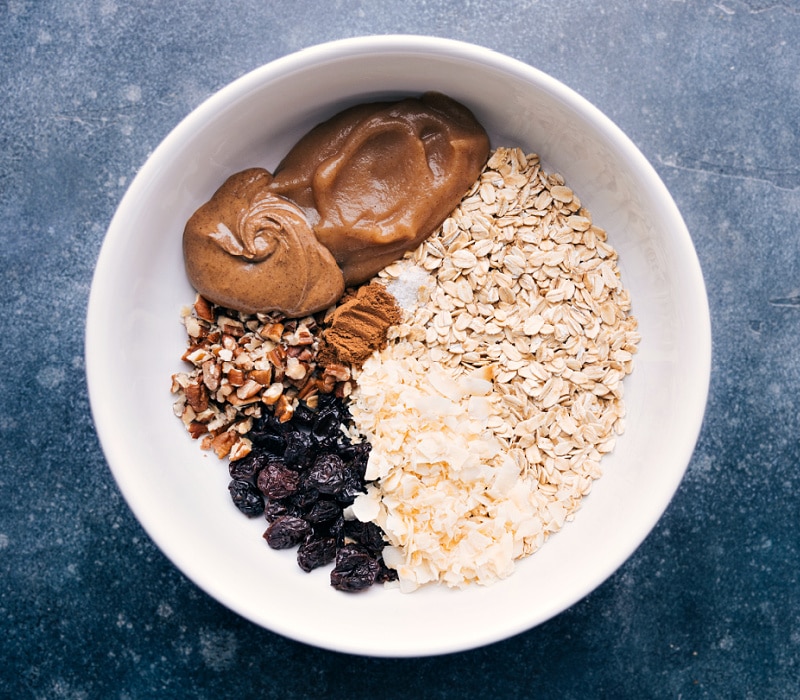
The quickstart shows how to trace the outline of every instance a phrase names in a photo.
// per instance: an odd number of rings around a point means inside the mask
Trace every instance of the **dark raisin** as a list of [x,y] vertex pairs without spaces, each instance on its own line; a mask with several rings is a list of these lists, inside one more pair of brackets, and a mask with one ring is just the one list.
[[338,547],[344,545],[344,524],[345,522],[344,518],[340,514],[334,521],[327,525],[327,532],[336,539]]
[[334,501],[328,500],[320,500],[312,504],[305,517],[313,525],[317,525],[334,521],[342,512],[341,506]]
[[281,455],[285,447],[283,435],[291,429],[287,423],[282,423],[275,418],[274,414],[268,412],[256,421],[254,425],[248,434],[255,447],[263,451],[267,451],[275,455]]
[[325,453],[317,457],[308,475],[309,483],[322,493],[332,495],[340,494],[348,480],[348,471],[344,462],[337,454]]
[[364,548],[354,544],[349,544],[342,547],[337,551],[335,566],[330,575],[331,585],[338,590],[348,592],[355,592],[363,590],[373,585],[380,570],[380,566],[377,559],[369,554]]
[[299,516],[300,511],[284,501],[276,500],[266,500],[264,506],[264,513],[265,519],[269,522],[275,521],[278,517],[286,515],[292,515]]
[[338,413],[333,407],[326,407],[319,411],[311,427],[311,434],[316,445],[323,449],[332,449],[336,444],[338,439],[341,434],[341,426],[342,422]]
[[258,475],[257,484],[259,489],[264,495],[270,499],[283,499],[294,493],[299,489],[301,478],[298,472],[288,468],[283,461],[275,459],[267,463]]
[[334,538],[330,537],[325,537],[321,538],[310,538],[299,546],[297,554],[297,561],[300,568],[307,572],[319,567],[326,565],[333,561],[336,555],[336,543]]
[[246,458],[230,463],[231,494],[238,507],[250,515],[262,512],[269,525],[263,537],[271,548],[288,549],[297,547],[297,564],[306,572],[335,561],[330,581],[333,588],[344,591],[360,591],[378,582],[394,581],[398,574],[386,566],[381,556],[385,543],[381,529],[375,524],[344,520],[343,508],[351,504],[356,495],[365,491],[364,477],[370,452],[369,442],[351,444],[342,431],[342,426],[352,422],[345,401],[332,394],[320,394],[317,411],[300,402],[290,421],[281,424],[269,410],[257,420],[248,435],[253,444],[252,452]]
[[363,480],[365,474],[371,448],[371,445],[367,442],[351,444],[344,445],[339,449],[338,453],[346,463],[348,463],[355,472],[359,479]]
[[235,479],[230,482],[228,487],[230,495],[235,506],[243,513],[249,517],[261,515],[264,511],[264,504],[262,495],[249,481]]
[[311,439],[308,434],[297,430],[289,432],[284,436],[285,442],[285,448],[283,454],[283,459],[288,466],[298,468],[303,468],[308,466],[313,458]]
[[386,545],[381,528],[373,522],[361,522],[357,520],[347,520],[344,525],[344,532],[345,536],[363,546],[367,551],[376,556],[380,554]]
[[375,583],[384,583],[397,580],[398,578],[397,570],[387,567],[382,557],[378,558],[379,569],[375,579]]
[[335,495],[335,499],[343,506],[347,506],[352,504],[358,494],[366,492],[363,484],[363,480],[358,478],[353,470],[348,469],[346,473],[346,478],[339,492]]
[[231,461],[229,464],[229,472],[232,479],[241,480],[253,481],[257,474],[263,466],[264,462],[262,455],[252,452],[242,459]]
[[250,433],[248,435],[251,439],[255,447],[271,454],[278,456],[282,455],[285,449],[285,441],[282,435],[271,433],[264,433],[258,434]]
[[314,420],[316,415],[315,411],[309,407],[304,403],[299,403],[295,409],[293,415],[292,422],[302,426],[310,426]]
[[319,491],[310,485],[307,481],[302,481],[299,489],[287,499],[288,503],[306,513],[319,500],[320,496]]
[[284,549],[291,548],[303,542],[311,532],[311,528],[309,524],[301,518],[290,515],[285,515],[277,518],[272,522],[265,532],[263,536],[269,546],[274,549]]
[[331,407],[336,407],[337,404],[340,403],[336,398],[334,394],[320,394],[318,397],[318,412],[322,412],[324,410]]

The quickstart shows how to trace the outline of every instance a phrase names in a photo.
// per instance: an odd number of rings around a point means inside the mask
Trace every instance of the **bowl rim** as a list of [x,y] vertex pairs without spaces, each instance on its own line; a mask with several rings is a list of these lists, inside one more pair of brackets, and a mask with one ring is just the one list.
[[568,605],[544,611],[540,618],[508,622],[502,635],[425,648],[419,652],[363,649],[354,643],[349,647],[331,646],[326,639],[314,638],[314,634],[298,634],[295,630],[273,627],[253,618],[238,602],[198,576],[187,557],[164,544],[158,534],[159,521],[140,507],[126,486],[126,472],[119,466],[125,461],[111,438],[113,421],[110,411],[103,410],[102,385],[108,362],[99,349],[99,339],[105,331],[100,320],[104,306],[101,270],[105,269],[104,261],[113,257],[120,236],[116,233],[145,186],[146,175],[162,155],[178,145],[200,125],[213,120],[235,98],[281,76],[297,72],[320,62],[363,55],[414,52],[432,58],[446,56],[474,62],[527,79],[590,119],[633,163],[632,168],[644,175],[671,217],[673,231],[687,265],[685,272],[687,284],[693,286],[706,302],[692,311],[699,332],[695,373],[701,383],[695,387],[696,403],[688,409],[693,432],[686,435],[681,453],[683,468],[675,470],[670,488],[663,493],[659,507],[653,509],[651,520],[626,542],[628,553],[620,561],[610,561],[597,577],[602,583],[630,557],[649,534],[673,498],[688,467],[700,433],[706,408],[710,383],[712,348],[711,325],[707,294],[699,261],[688,230],[675,203],[655,169],[631,140],[612,120],[579,94],[555,78],[524,62],[479,45],[452,39],[412,34],[361,36],[331,41],[307,47],[273,60],[240,76],[204,100],[176,125],[146,159],[125,193],[106,231],[97,260],[88,302],[84,336],[87,385],[92,416],[104,456],[123,497],[148,535],[188,579],[236,613],[271,631],[302,642],[340,652],[389,657],[438,654],[466,650],[503,639],[536,626],[558,614],[586,596],[600,584],[594,583],[587,590],[577,593]]

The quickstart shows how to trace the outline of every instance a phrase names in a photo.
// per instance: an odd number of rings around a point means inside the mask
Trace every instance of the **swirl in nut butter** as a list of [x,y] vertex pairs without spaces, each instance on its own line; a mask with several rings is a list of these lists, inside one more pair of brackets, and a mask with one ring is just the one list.
[[184,233],[184,253],[190,281],[201,294],[216,303],[246,312],[279,310],[289,317],[305,315],[330,306],[341,297],[344,287],[360,284],[427,238],[445,219],[479,175],[488,155],[489,138],[468,108],[439,93],[427,93],[418,98],[358,105],[343,111],[312,129],[293,147],[276,169],[273,179],[266,170],[252,169],[232,176],[190,220]]
[[225,307],[249,313],[279,311],[288,316],[302,316],[327,308],[342,296],[344,280],[340,269],[330,252],[318,242],[303,211],[292,202],[271,192],[268,187],[273,177],[264,169],[253,168],[231,176],[189,220],[184,230],[183,245],[187,273],[195,289],[208,300]]

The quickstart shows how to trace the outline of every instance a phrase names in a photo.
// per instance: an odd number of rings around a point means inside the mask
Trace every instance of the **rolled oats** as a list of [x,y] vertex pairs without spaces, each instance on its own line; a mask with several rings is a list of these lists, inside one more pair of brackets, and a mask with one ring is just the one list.
[[351,396],[351,411],[358,427],[373,446],[369,469],[378,482],[363,498],[392,543],[385,560],[398,571],[404,591],[434,580],[459,587],[471,582],[490,583],[511,573],[516,558],[532,553],[571,518],[601,472],[600,461],[624,426],[623,377],[630,372],[639,340],[636,320],[630,313],[630,299],[620,282],[616,252],[561,176],[542,172],[538,158],[514,148],[494,150],[480,179],[440,229],[416,250],[379,274],[388,280],[397,279],[407,267],[418,267],[431,275],[432,291],[408,310],[386,349],[363,364]]

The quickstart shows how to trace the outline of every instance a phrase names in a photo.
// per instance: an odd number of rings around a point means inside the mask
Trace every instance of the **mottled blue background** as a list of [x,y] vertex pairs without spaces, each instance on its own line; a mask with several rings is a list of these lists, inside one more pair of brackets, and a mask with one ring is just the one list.
[[[396,0],[195,1],[117,0],[4,0],[0,5],[0,297],[4,369],[0,374],[0,698],[258,697],[263,698],[780,698],[800,698],[800,585],[798,578],[800,463],[800,4],[792,0],[513,1],[439,0],[413,3]],[[596,104],[632,137],[668,185],[691,231],[707,281],[714,334],[713,376],[705,423],[685,480],[660,524],[630,560],[593,594],[553,620],[516,638],[462,654],[415,660],[375,660],[322,651],[278,637],[232,614],[189,583],[150,542],[121,498],[99,448],[89,414],[83,363],[84,317],[93,268],[108,223],[127,186],[150,152],[185,115],[220,87],[260,64],[320,41],[374,33],[430,34],[471,41],[506,53],[550,73]]]

